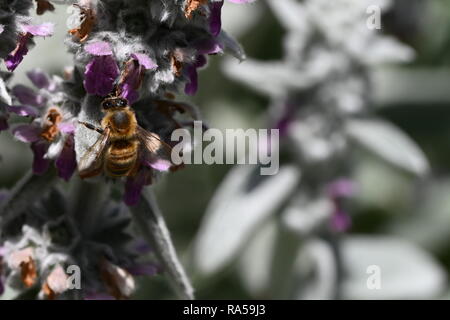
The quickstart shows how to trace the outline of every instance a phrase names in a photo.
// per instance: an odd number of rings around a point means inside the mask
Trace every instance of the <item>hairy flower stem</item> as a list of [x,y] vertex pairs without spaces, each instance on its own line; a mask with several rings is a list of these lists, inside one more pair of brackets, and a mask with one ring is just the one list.
[[97,182],[86,182],[76,177],[72,184],[70,204],[69,208],[71,216],[83,226],[83,231],[86,235],[90,235],[95,228],[98,222],[99,210],[110,195],[110,184],[103,182],[105,181]]
[[173,287],[180,299],[194,300],[194,291],[183,267],[178,258],[170,237],[169,233],[161,212],[156,202],[153,192],[149,190],[143,196],[138,205],[131,207],[131,211],[135,220],[136,224],[144,237],[154,249],[158,258],[164,267],[164,270],[168,276]]
[[25,174],[23,178],[16,183],[9,196],[0,207],[0,221],[3,226],[5,226],[27,208],[31,204],[38,200],[56,183],[57,179],[56,169],[51,168],[45,174],[37,176],[30,171]]

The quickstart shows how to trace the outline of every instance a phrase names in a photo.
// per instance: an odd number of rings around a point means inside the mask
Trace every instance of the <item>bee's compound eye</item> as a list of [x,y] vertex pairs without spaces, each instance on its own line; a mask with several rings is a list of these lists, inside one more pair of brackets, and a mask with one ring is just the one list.
[[127,101],[123,99],[120,99],[118,103],[119,106],[121,107],[125,107],[127,105]]
[[103,103],[103,107],[104,109],[108,109],[112,107],[112,103],[109,101],[107,101]]

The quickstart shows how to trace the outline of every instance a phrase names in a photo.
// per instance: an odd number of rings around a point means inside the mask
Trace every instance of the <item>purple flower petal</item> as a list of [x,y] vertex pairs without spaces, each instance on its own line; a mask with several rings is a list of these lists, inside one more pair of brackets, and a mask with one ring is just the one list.
[[210,7],[210,13],[211,11],[209,24],[210,26],[210,31],[213,36],[216,37],[220,34],[221,29],[222,25],[221,17],[221,13],[224,2],[223,0],[219,1],[211,2]]
[[188,95],[195,95],[198,89],[198,74],[197,69],[205,65],[207,61],[206,57],[204,55],[200,55],[197,57],[197,61],[193,64],[186,67],[186,72],[189,79],[189,82],[186,84],[185,89],[185,93]]
[[23,85],[15,85],[12,90],[12,94],[18,99],[21,104],[35,106],[35,107],[39,107],[45,104],[47,100],[46,98],[40,95],[36,94],[36,92],[32,89]]
[[44,24],[36,25],[22,25],[21,27],[23,31],[23,32],[28,33],[34,36],[39,36],[43,37],[50,36],[53,34],[54,30],[54,24],[52,23],[42,23]]
[[14,137],[20,141],[27,143],[30,143],[38,141],[41,137],[40,136],[40,128],[32,124],[27,124],[25,125],[19,125],[15,127],[12,131]]
[[144,69],[143,69],[138,60],[133,58],[126,63],[125,68],[122,72],[122,74],[119,86],[121,90],[121,96],[129,101],[130,104],[133,104],[139,97],[138,90],[141,84]]
[[147,169],[142,169],[133,177],[128,177],[125,185],[124,200],[125,204],[129,206],[134,206],[139,202],[142,190],[147,183]]
[[34,70],[29,71],[26,73],[28,77],[31,81],[37,88],[41,89],[45,88],[46,89],[50,88],[51,84],[48,75],[44,72],[38,69],[34,69]]
[[155,264],[151,263],[148,263],[144,264],[140,264],[136,265],[126,268],[126,269],[131,275],[136,276],[153,276],[157,274],[160,270]]
[[138,253],[142,255],[146,254],[152,251],[152,250],[148,243],[142,239],[137,239],[133,245],[134,250]]
[[93,55],[98,56],[111,56],[113,53],[112,49],[109,43],[104,41],[100,41],[98,42],[94,42],[89,44],[84,47],[85,51]]
[[70,122],[62,122],[58,124],[58,128],[60,132],[67,134],[72,134],[74,133],[76,128],[75,127],[74,123]]
[[223,45],[218,42],[217,42],[215,38],[210,38],[199,42],[194,45],[197,50],[198,55],[203,55],[207,54],[208,55],[217,54],[223,52]]
[[330,222],[332,230],[336,231],[337,232],[344,232],[348,230],[351,226],[351,219],[347,212],[346,212],[342,210],[336,210],[333,214],[333,215]]
[[5,60],[5,64],[8,70],[12,72],[14,71],[23,60],[25,55],[27,55],[28,51],[28,41],[33,37],[28,33],[26,34],[22,34],[19,36],[19,40],[17,45],[15,49],[9,54],[8,55]]
[[167,171],[172,167],[172,163],[168,160],[162,159],[156,159],[153,161],[146,161],[145,164],[147,166],[158,171],[166,172]]
[[48,169],[50,164],[50,160],[49,159],[45,159],[44,157],[47,152],[48,148],[49,147],[47,142],[43,141],[38,141],[33,143],[32,143],[31,147],[33,151],[34,155],[33,166],[32,165],[33,171],[33,173],[37,175],[41,175],[45,173]]
[[55,165],[58,170],[58,176],[67,181],[71,178],[77,167],[76,156],[74,146],[74,140],[73,135],[69,135],[66,139],[64,147],[55,162]]
[[132,58],[138,61],[138,63],[146,69],[149,70],[153,70],[157,68],[158,66],[151,58],[144,54],[140,53],[135,53],[131,55]]
[[353,181],[349,179],[342,178],[342,179],[337,180],[329,184],[327,191],[331,198],[335,199],[338,198],[346,197],[346,198],[350,197],[354,195],[356,191],[356,189],[355,185]]
[[114,86],[114,83],[119,74],[119,69],[116,62],[112,56],[97,56],[92,59],[86,67],[84,85],[85,88],[88,93],[94,95],[105,96],[109,94],[112,90]]
[[36,117],[39,115],[39,111],[34,107],[32,106],[28,106],[24,105],[22,106],[7,106],[7,110],[18,115],[26,117],[28,116],[32,117]]

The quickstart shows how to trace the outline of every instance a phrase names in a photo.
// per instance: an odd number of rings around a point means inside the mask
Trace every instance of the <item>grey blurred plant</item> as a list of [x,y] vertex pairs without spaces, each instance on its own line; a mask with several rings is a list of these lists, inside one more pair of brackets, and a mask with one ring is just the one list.
[[[372,115],[372,70],[386,64],[409,62],[414,56],[413,51],[390,36],[382,34],[382,30],[370,30],[367,25],[367,7],[377,5],[386,13],[392,1],[354,0],[267,0],[268,5],[287,32],[283,43],[284,53],[282,61],[262,62],[250,59],[238,66],[229,60],[222,68],[230,77],[269,97],[271,101],[266,117],[268,126],[279,129],[282,164],[278,175],[259,177],[257,167],[239,166],[231,170],[209,205],[195,243],[194,260],[201,277],[214,275],[237,258],[240,275],[245,286],[255,298],[303,298],[326,299],[352,296],[343,283],[349,277],[348,249],[353,238],[341,237],[352,225],[348,202],[358,191],[358,186],[351,178],[351,157],[357,145],[371,151],[396,167],[422,177],[428,173],[428,163],[422,151],[411,139],[393,125]],[[358,283],[359,288],[366,284],[364,280]],[[374,247],[379,242],[373,238]],[[442,282],[440,277],[433,284]]]
[[[152,264],[169,279],[179,297],[189,299],[194,297],[192,287],[178,259],[163,218],[150,191],[143,193],[143,187],[155,181],[159,172],[175,169],[165,152],[139,152],[135,167],[121,178],[110,179],[96,157],[91,161],[98,169],[86,183],[73,176],[80,164],[104,136],[101,128],[106,109],[102,103],[107,98],[116,98],[135,116],[140,127],[159,141],[161,150],[171,145],[169,138],[174,129],[187,126],[199,116],[196,107],[174,99],[177,94],[194,95],[198,88],[198,70],[206,65],[208,56],[229,52],[241,61],[246,57],[238,43],[221,28],[221,10],[225,0],[92,0],[68,1],[26,0],[8,1],[0,0],[0,55],[10,73],[2,72],[0,82],[0,130],[7,130],[10,114],[26,118],[11,131],[17,139],[29,144],[34,154],[33,169],[8,192],[0,204],[0,283],[20,295],[43,298],[129,298],[135,289],[132,274],[153,274],[155,267],[141,268],[139,262],[141,253],[132,249],[138,239],[130,229],[130,225],[138,229],[152,252]],[[33,25],[29,13],[34,3],[38,14],[54,10],[53,4],[73,5],[70,29],[65,43],[74,60],[74,66],[66,69],[63,77],[51,76],[38,69],[26,73],[37,90],[19,84],[9,89],[9,79],[25,57],[36,36],[46,37],[53,33],[53,23]],[[63,271],[70,265],[80,266],[82,277],[82,290],[68,290],[64,284],[68,275]],[[70,182],[68,191],[62,191],[63,185],[58,177]],[[228,0],[237,3],[253,2],[249,0]],[[112,184],[114,179],[126,182]],[[121,195],[126,205],[119,204]]]

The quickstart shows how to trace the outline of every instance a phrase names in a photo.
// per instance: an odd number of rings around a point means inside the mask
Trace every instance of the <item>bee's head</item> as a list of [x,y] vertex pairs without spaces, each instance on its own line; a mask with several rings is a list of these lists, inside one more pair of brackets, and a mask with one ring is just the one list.
[[125,98],[117,97],[113,97],[111,98],[107,98],[104,100],[103,101],[101,105],[103,110],[116,109],[125,108],[128,106],[128,102]]

